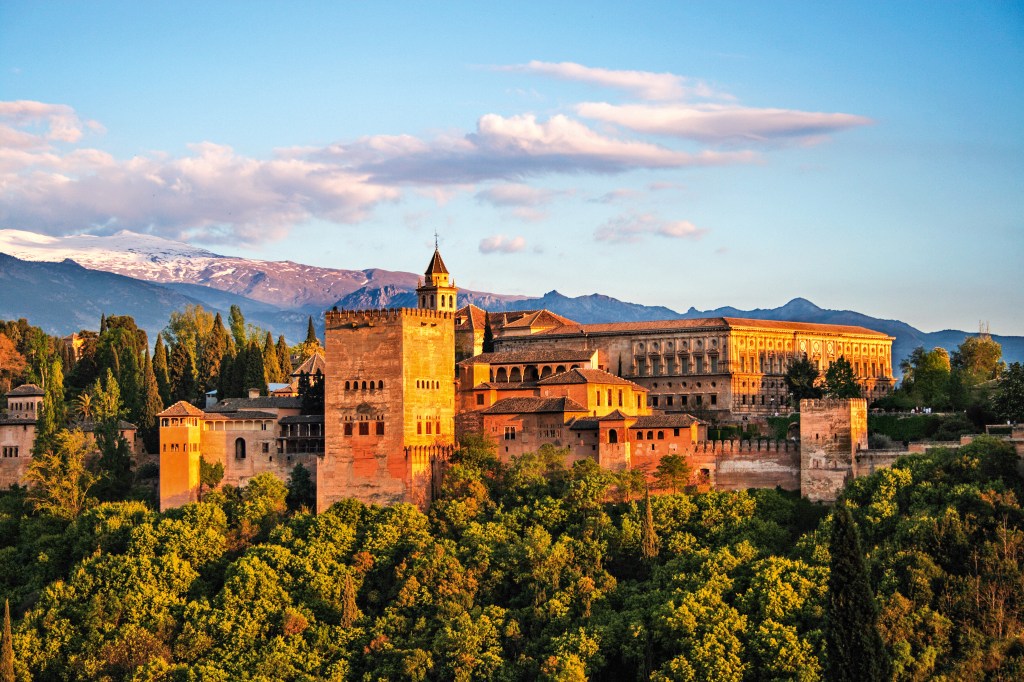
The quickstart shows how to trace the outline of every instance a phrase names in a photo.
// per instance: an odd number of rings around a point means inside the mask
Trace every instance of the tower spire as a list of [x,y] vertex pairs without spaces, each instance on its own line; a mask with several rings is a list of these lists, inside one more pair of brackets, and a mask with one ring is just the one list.
[[438,233],[436,227],[434,231],[435,243],[435,251],[439,251]]

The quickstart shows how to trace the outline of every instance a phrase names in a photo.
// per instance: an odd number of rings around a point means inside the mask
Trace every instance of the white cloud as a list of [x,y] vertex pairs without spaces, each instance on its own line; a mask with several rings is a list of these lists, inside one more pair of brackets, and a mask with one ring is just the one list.
[[[17,146],[44,146],[51,142],[61,142],[74,143],[79,141],[83,134],[83,124],[70,106],[25,100],[16,101],[0,101],[0,121],[5,121],[0,126],[0,145],[9,146],[12,141],[10,131],[21,128],[21,140],[13,140]],[[95,122],[86,122],[91,129],[97,130]],[[42,128],[40,132],[31,132],[25,128],[35,131]],[[26,144],[30,139],[31,145]]]
[[595,231],[594,236],[597,241],[617,243],[636,243],[651,235],[677,239],[697,239],[703,236],[708,230],[699,228],[689,221],[669,221],[663,220],[652,214],[646,213],[640,214],[632,213],[611,219]]
[[524,250],[526,246],[526,241],[522,236],[508,237],[499,234],[482,239],[479,244],[479,251],[484,254],[499,253],[507,254],[520,252]]
[[645,71],[619,70],[591,67],[571,62],[552,63],[533,60],[526,64],[497,67],[498,70],[524,72],[544,75],[564,80],[581,82],[624,90],[644,100],[677,100],[690,97],[710,98],[728,96],[716,92],[702,81],[695,81],[670,73],[657,73]]
[[559,193],[551,190],[537,188],[522,184],[503,184],[487,188],[477,193],[476,197],[478,201],[485,202],[497,207],[534,207],[547,204]]
[[674,104],[654,105],[640,104],[618,105],[601,102],[586,102],[575,106],[576,112],[582,117],[615,124],[638,132],[674,136],[706,142],[739,141],[765,141],[780,138],[811,138],[873,123],[871,119],[853,114],[810,112],[782,109],[700,104],[696,105]]

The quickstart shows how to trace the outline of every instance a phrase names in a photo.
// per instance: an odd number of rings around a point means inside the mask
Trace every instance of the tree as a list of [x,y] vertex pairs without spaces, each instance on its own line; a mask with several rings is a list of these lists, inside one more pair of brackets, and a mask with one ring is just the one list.
[[5,599],[5,604],[2,637],[2,642],[0,642],[0,682],[15,682],[14,657],[11,627],[10,616],[9,600]]
[[844,356],[840,356],[837,360],[831,363],[825,374],[823,387],[825,396],[832,398],[857,398],[862,396],[861,388],[857,381],[856,375],[850,362],[846,360]]
[[644,559],[650,561],[658,555],[658,540],[654,525],[649,491],[647,491],[644,500],[644,518],[641,530],[642,539],[641,548],[641,552]]
[[276,351],[278,359],[278,363],[281,370],[282,377],[281,381],[286,382],[290,381],[291,375],[293,370],[289,348],[283,335],[279,335],[276,347]]
[[267,391],[263,358],[263,354],[256,341],[250,341],[246,349],[242,391],[246,392],[251,389],[257,389],[261,395],[265,395]]
[[356,602],[357,593],[354,580],[350,572],[346,572],[342,584],[341,614],[340,623],[342,627],[349,628],[361,615]]
[[485,312],[485,324],[482,345],[482,352],[487,353],[494,352],[494,340],[493,331],[490,322],[489,313]]
[[940,407],[946,406],[949,401],[949,389],[951,366],[948,352],[943,348],[937,347],[927,352],[920,345],[900,365],[903,375],[903,389],[912,396],[917,405],[923,406]]
[[161,398],[158,385],[149,352],[148,347],[145,354],[143,374],[143,401],[137,425],[143,432],[143,438],[148,452],[156,452],[158,445],[158,438],[157,415],[163,410],[164,404]]
[[856,524],[848,507],[842,502],[835,506],[829,549],[831,557],[825,627],[826,651],[826,678],[836,682],[868,682],[886,679],[886,655],[878,628],[878,615]]
[[75,413],[81,421],[91,421],[93,413],[92,402],[92,395],[88,392],[83,392],[75,399],[74,403]]
[[319,341],[316,335],[314,324],[311,315],[308,318],[307,334],[304,343],[308,344],[312,344],[319,345]]
[[197,375],[197,383],[204,393],[217,388],[222,359],[227,349],[228,339],[220,314],[218,312],[214,318],[210,332],[202,342],[201,353]]
[[278,360],[277,351],[274,345],[271,333],[267,331],[262,352],[265,378],[266,384],[283,382],[281,369]]
[[87,461],[96,455],[95,444],[80,430],[60,430],[53,439],[53,446],[33,457],[24,476],[29,487],[29,499],[36,511],[48,514],[56,518],[69,521],[77,517],[85,508],[89,500],[89,493],[97,477],[88,470]]
[[172,395],[168,364],[168,359],[165,346],[161,334],[158,334],[154,351],[153,364],[153,369],[162,403],[166,405],[170,404]]
[[1001,377],[993,399],[993,406],[999,418],[1014,422],[1024,421],[1024,365],[1018,362],[1014,362],[1007,366]]
[[55,357],[50,366],[48,374],[45,379],[44,396],[40,414],[37,423],[37,439],[45,449],[48,439],[65,426],[67,418],[64,396],[64,385],[62,367],[60,359]]
[[669,488],[676,493],[688,483],[691,471],[691,467],[684,456],[672,454],[662,457],[656,469],[654,474],[659,486],[663,488]]
[[96,425],[94,431],[95,442],[100,454],[96,465],[98,475],[94,491],[100,501],[115,501],[124,500],[132,485],[131,452],[127,441],[120,433],[118,419],[109,419]]
[[822,394],[821,388],[817,385],[819,378],[819,371],[805,354],[802,358],[791,363],[785,377],[785,383],[798,409],[800,400],[820,398]]
[[222,463],[218,462],[211,464],[206,459],[200,456],[200,484],[199,497],[202,498],[203,489],[212,490],[218,486],[223,478],[224,474],[224,467]]
[[0,333],[0,390],[5,394],[11,389],[14,382],[20,378],[27,366],[26,358],[17,350],[15,345],[7,335]]
[[296,511],[303,508],[310,509],[315,509],[316,503],[316,495],[315,484],[308,470],[299,462],[291,471],[287,485],[286,503],[289,510]]
[[247,344],[246,329],[244,316],[240,308],[236,305],[231,305],[229,313],[229,325],[236,349],[243,349]]
[[986,381],[998,378],[1004,366],[1002,360],[1002,349],[1000,344],[992,339],[987,333],[978,335],[967,337],[954,352],[951,359],[951,369],[963,372],[967,378],[966,382],[970,387]]
[[170,358],[169,367],[170,381],[172,389],[172,401],[178,401],[183,400],[192,402],[197,400],[197,392],[194,360],[191,352],[184,343],[179,343],[173,347]]
[[91,401],[94,420],[98,422],[116,421],[124,417],[124,407],[118,382],[115,378],[112,370],[108,368],[104,378],[96,381],[90,390],[92,397]]

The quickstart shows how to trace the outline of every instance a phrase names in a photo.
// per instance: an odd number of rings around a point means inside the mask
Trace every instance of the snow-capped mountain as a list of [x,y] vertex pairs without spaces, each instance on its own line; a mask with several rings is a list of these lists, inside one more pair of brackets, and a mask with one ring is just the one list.
[[87,268],[114,273],[152,282],[196,284],[236,294],[284,308],[328,307],[345,296],[369,284],[378,287],[391,285],[406,289],[416,288],[417,275],[376,269],[346,270],[316,267],[285,261],[264,261],[224,256],[180,242],[124,230],[109,236],[82,235],[55,237],[24,231],[7,229],[0,231],[0,252],[28,261],[57,262],[70,259]]

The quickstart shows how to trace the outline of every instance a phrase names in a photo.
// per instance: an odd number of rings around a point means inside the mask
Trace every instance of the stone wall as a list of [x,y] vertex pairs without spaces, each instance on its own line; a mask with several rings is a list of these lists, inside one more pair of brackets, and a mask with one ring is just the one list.
[[32,458],[32,451],[35,439],[36,427],[35,423],[26,423],[22,424],[6,424],[0,425],[0,455],[4,453],[8,456],[0,456],[0,485],[0,489],[6,489],[12,485],[25,485],[24,477]]

